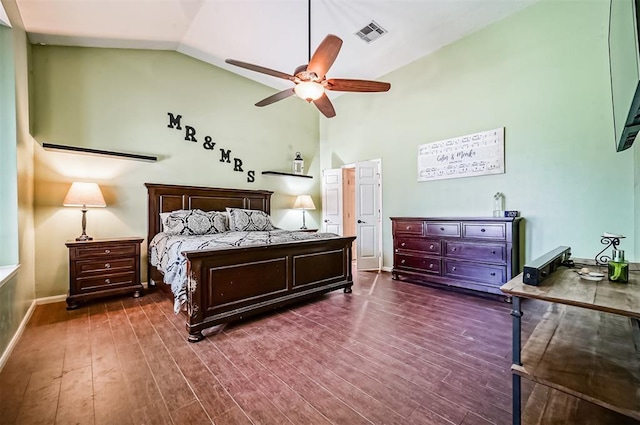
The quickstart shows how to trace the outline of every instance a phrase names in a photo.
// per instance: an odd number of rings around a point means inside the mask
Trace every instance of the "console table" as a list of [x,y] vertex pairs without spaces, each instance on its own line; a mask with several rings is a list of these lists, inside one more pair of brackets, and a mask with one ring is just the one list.
[[[557,423],[640,424],[640,345],[638,323],[640,316],[640,267],[636,264],[631,268],[629,284],[611,283],[605,278],[598,282],[581,279],[574,269],[560,268],[545,279],[540,286],[524,285],[521,273],[500,288],[513,299],[513,363],[512,367],[513,399],[513,424],[536,424]],[[548,310],[529,338],[525,346],[521,348],[521,297],[551,302]],[[536,385],[523,412],[521,408],[521,376],[534,381]],[[598,266],[588,265],[593,271]]]
[[391,217],[394,249],[394,263],[391,276],[395,279],[403,277],[415,282],[439,284],[495,294],[501,294],[499,287],[517,274],[520,270],[519,238],[521,218],[494,218],[490,217],[474,218],[439,217],[435,218],[423,217]]

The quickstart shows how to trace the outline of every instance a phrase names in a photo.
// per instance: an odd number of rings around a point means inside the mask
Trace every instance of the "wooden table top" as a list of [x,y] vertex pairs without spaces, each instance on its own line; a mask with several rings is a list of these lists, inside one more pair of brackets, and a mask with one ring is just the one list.
[[605,272],[604,279],[598,282],[581,279],[576,270],[562,267],[555,271],[538,286],[524,284],[522,272],[500,288],[504,293],[514,296],[536,299],[618,314],[630,317],[640,318],[640,272],[634,263],[631,268],[629,275],[629,283],[611,283],[606,276],[606,267],[597,268],[589,265],[592,271],[596,270]]

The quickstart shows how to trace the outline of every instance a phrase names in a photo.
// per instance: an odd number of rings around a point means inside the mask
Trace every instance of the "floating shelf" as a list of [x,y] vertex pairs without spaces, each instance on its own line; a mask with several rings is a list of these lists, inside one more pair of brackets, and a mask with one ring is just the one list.
[[313,178],[313,176],[307,175],[297,174],[285,172],[275,171],[263,171],[262,174],[265,175],[271,175],[288,176],[306,178]]
[[120,152],[111,151],[94,149],[75,146],[62,145],[47,143],[42,143],[43,148],[46,150],[51,150],[67,152],[115,157],[123,159],[127,159],[154,162],[158,160],[156,156],[152,156]]

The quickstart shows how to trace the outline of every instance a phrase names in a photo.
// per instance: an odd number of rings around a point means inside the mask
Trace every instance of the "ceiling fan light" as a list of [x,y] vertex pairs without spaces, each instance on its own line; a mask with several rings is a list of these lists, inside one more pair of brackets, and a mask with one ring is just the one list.
[[304,81],[297,84],[294,88],[296,95],[302,99],[310,102],[319,99],[324,93],[324,87],[319,83],[311,81]]

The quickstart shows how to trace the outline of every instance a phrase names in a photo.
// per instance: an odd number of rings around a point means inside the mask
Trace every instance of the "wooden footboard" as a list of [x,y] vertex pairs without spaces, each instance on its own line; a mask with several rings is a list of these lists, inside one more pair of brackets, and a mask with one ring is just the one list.
[[243,318],[253,314],[276,308],[314,296],[341,288],[348,293],[353,283],[351,268],[351,246],[356,237],[344,237],[321,240],[299,241],[290,243],[265,246],[242,247],[215,251],[186,251],[188,277],[187,328],[190,342],[201,341],[203,329],[222,323]]

